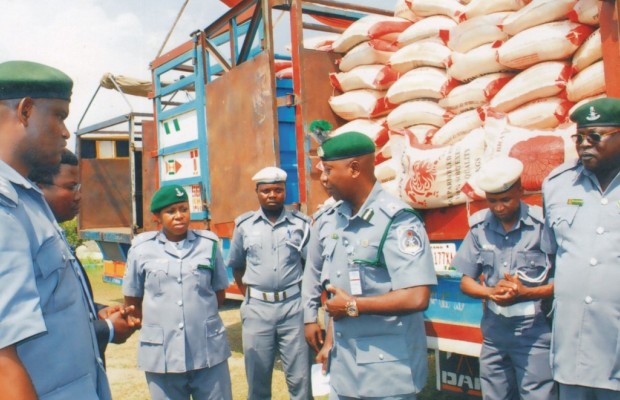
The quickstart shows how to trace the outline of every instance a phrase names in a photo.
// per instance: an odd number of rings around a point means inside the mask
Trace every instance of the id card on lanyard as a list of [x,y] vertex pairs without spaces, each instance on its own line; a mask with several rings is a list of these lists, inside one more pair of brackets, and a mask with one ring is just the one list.
[[354,296],[358,296],[362,295],[362,286],[360,269],[357,265],[353,264],[349,267],[348,273],[349,275],[349,283],[351,292],[350,294]]

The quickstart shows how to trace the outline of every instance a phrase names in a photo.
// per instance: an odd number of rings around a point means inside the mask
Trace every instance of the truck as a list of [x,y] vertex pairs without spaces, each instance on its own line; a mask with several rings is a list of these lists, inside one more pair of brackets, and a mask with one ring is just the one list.
[[[223,252],[226,257],[237,215],[256,208],[250,177],[263,166],[276,165],[288,172],[286,204],[310,215],[327,197],[319,182],[317,143],[307,132],[312,120],[324,119],[339,127],[345,122],[331,111],[328,101],[335,91],[326,76],[331,72],[338,72],[336,60],[343,55],[304,47],[304,35],[311,33],[340,33],[346,25],[370,14],[392,16],[393,11],[330,0],[236,0],[227,2],[232,8],[205,28],[194,31],[188,40],[154,59],[150,65],[152,80],[148,97],[152,103],[153,113],[131,112],[76,130],[82,188],[82,205],[78,221],[79,237],[97,242],[104,259],[104,279],[120,285],[131,239],[140,232],[158,229],[148,211],[148,201],[160,186],[174,183],[184,186],[190,196],[191,228],[210,229],[220,237]],[[437,388],[476,397],[481,394],[476,362],[483,341],[479,325],[482,315],[482,301],[464,296],[459,289],[460,275],[455,271],[438,268],[438,285],[434,288],[425,319],[428,347],[436,351]],[[420,211],[431,242],[436,265],[448,265],[469,229],[468,214],[485,207],[483,201]],[[620,97],[620,77],[616,72],[620,64],[618,2],[602,0],[599,15],[607,96]],[[290,56],[275,53],[274,16],[276,12],[287,16],[291,45]],[[292,69],[290,77],[278,78],[278,67],[287,61]],[[229,298],[242,298],[229,270],[231,285],[227,292]],[[525,197],[528,203],[541,205],[541,195],[535,194]],[[114,88],[121,92],[131,91],[112,79]]]

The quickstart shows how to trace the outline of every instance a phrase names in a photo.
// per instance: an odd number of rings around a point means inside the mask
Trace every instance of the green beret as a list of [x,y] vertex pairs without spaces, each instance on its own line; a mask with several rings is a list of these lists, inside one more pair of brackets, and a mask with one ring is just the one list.
[[586,103],[579,107],[570,115],[570,119],[577,124],[578,128],[593,127],[620,126],[620,99],[612,98],[600,98]]
[[58,69],[38,63],[26,61],[9,61],[0,64],[0,100],[19,99],[26,97],[70,100],[73,83],[70,77]]
[[159,211],[164,208],[170,205],[182,202],[188,201],[188,195],[182,186],[178,185],[169,185],[162,187],[153,195],[150,206],[150,211],[154,213]]
[[324,161],[331,161],[350,158],[374,153],[376,148],[374,142],[368,136],[361,133],[352,131],[341,134],[328,139],[319,147],[317,152],[319,157]]

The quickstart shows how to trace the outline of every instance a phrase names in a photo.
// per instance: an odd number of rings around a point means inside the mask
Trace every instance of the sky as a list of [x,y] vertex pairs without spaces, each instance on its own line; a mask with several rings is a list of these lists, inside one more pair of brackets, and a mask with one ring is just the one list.
[[[29,60],[51,65],[67,73],[74,81],[73,93],[70,114],[66,122],[69,131],[74,134],[88,104],[99,85],[99,81],[105,72],[150,80],[149,64],[156,56],[185,1],[179,0],[1,0],[2,8],[0,15],[0,62],[11,60]],[[228,8],[218,0],[190,0],[163,52],[168,51],[188,40],[190,32],[204,28],[224,13]],[[81,128],[127,112],[129,108],[117,92],[101,89],[83,121]],[[128,96],[134,111],[152,111],[151,100]],[[395,0],[348,0],[355,3],[390,9]],[[276,41],[276,51],[282,51],[291,40],[286,37],[278,37]],[[74,140],[73,135],[68,147],[73,148]]]

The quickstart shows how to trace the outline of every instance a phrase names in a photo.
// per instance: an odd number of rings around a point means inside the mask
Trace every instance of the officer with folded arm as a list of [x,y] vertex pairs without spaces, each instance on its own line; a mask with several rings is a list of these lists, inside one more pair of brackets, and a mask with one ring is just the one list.
[[260,209],[242,215],[236,219],[230,251],[229,265],[233,270],[233,275],[245,298],[241,307],[242,337],[250,400],[271,398],[272,375],[276,353],[280,354],[291,399],[310,399],[310,394],[308,346],[304,338],[304,324],[300,287],[303,274],[303,265],[310,233],[310,218],[295,210],[284,209],[286,172],[277,167],[268,167],[259,171],[252,179],[255,183]]
[[541,307],[543,299],[553,296],[552,272],[549,261],[540,248],[544,220],[541,207],[528,205],[521,200],[523,189],[519,180],[524,166],[518,159],[500,156],[485,163],[475,177],[477,185],[485,192],[488,208],[478,212],[470,217],[470,229],[451,265],[463,274],[460,288],[466,295],[486,300],[481,326],[483,342],[480,358],[480,372],[483,398],[488,400],[507,399],[549,400],[557,398],[557,391],[553,380],[549,363],[551,328]]

